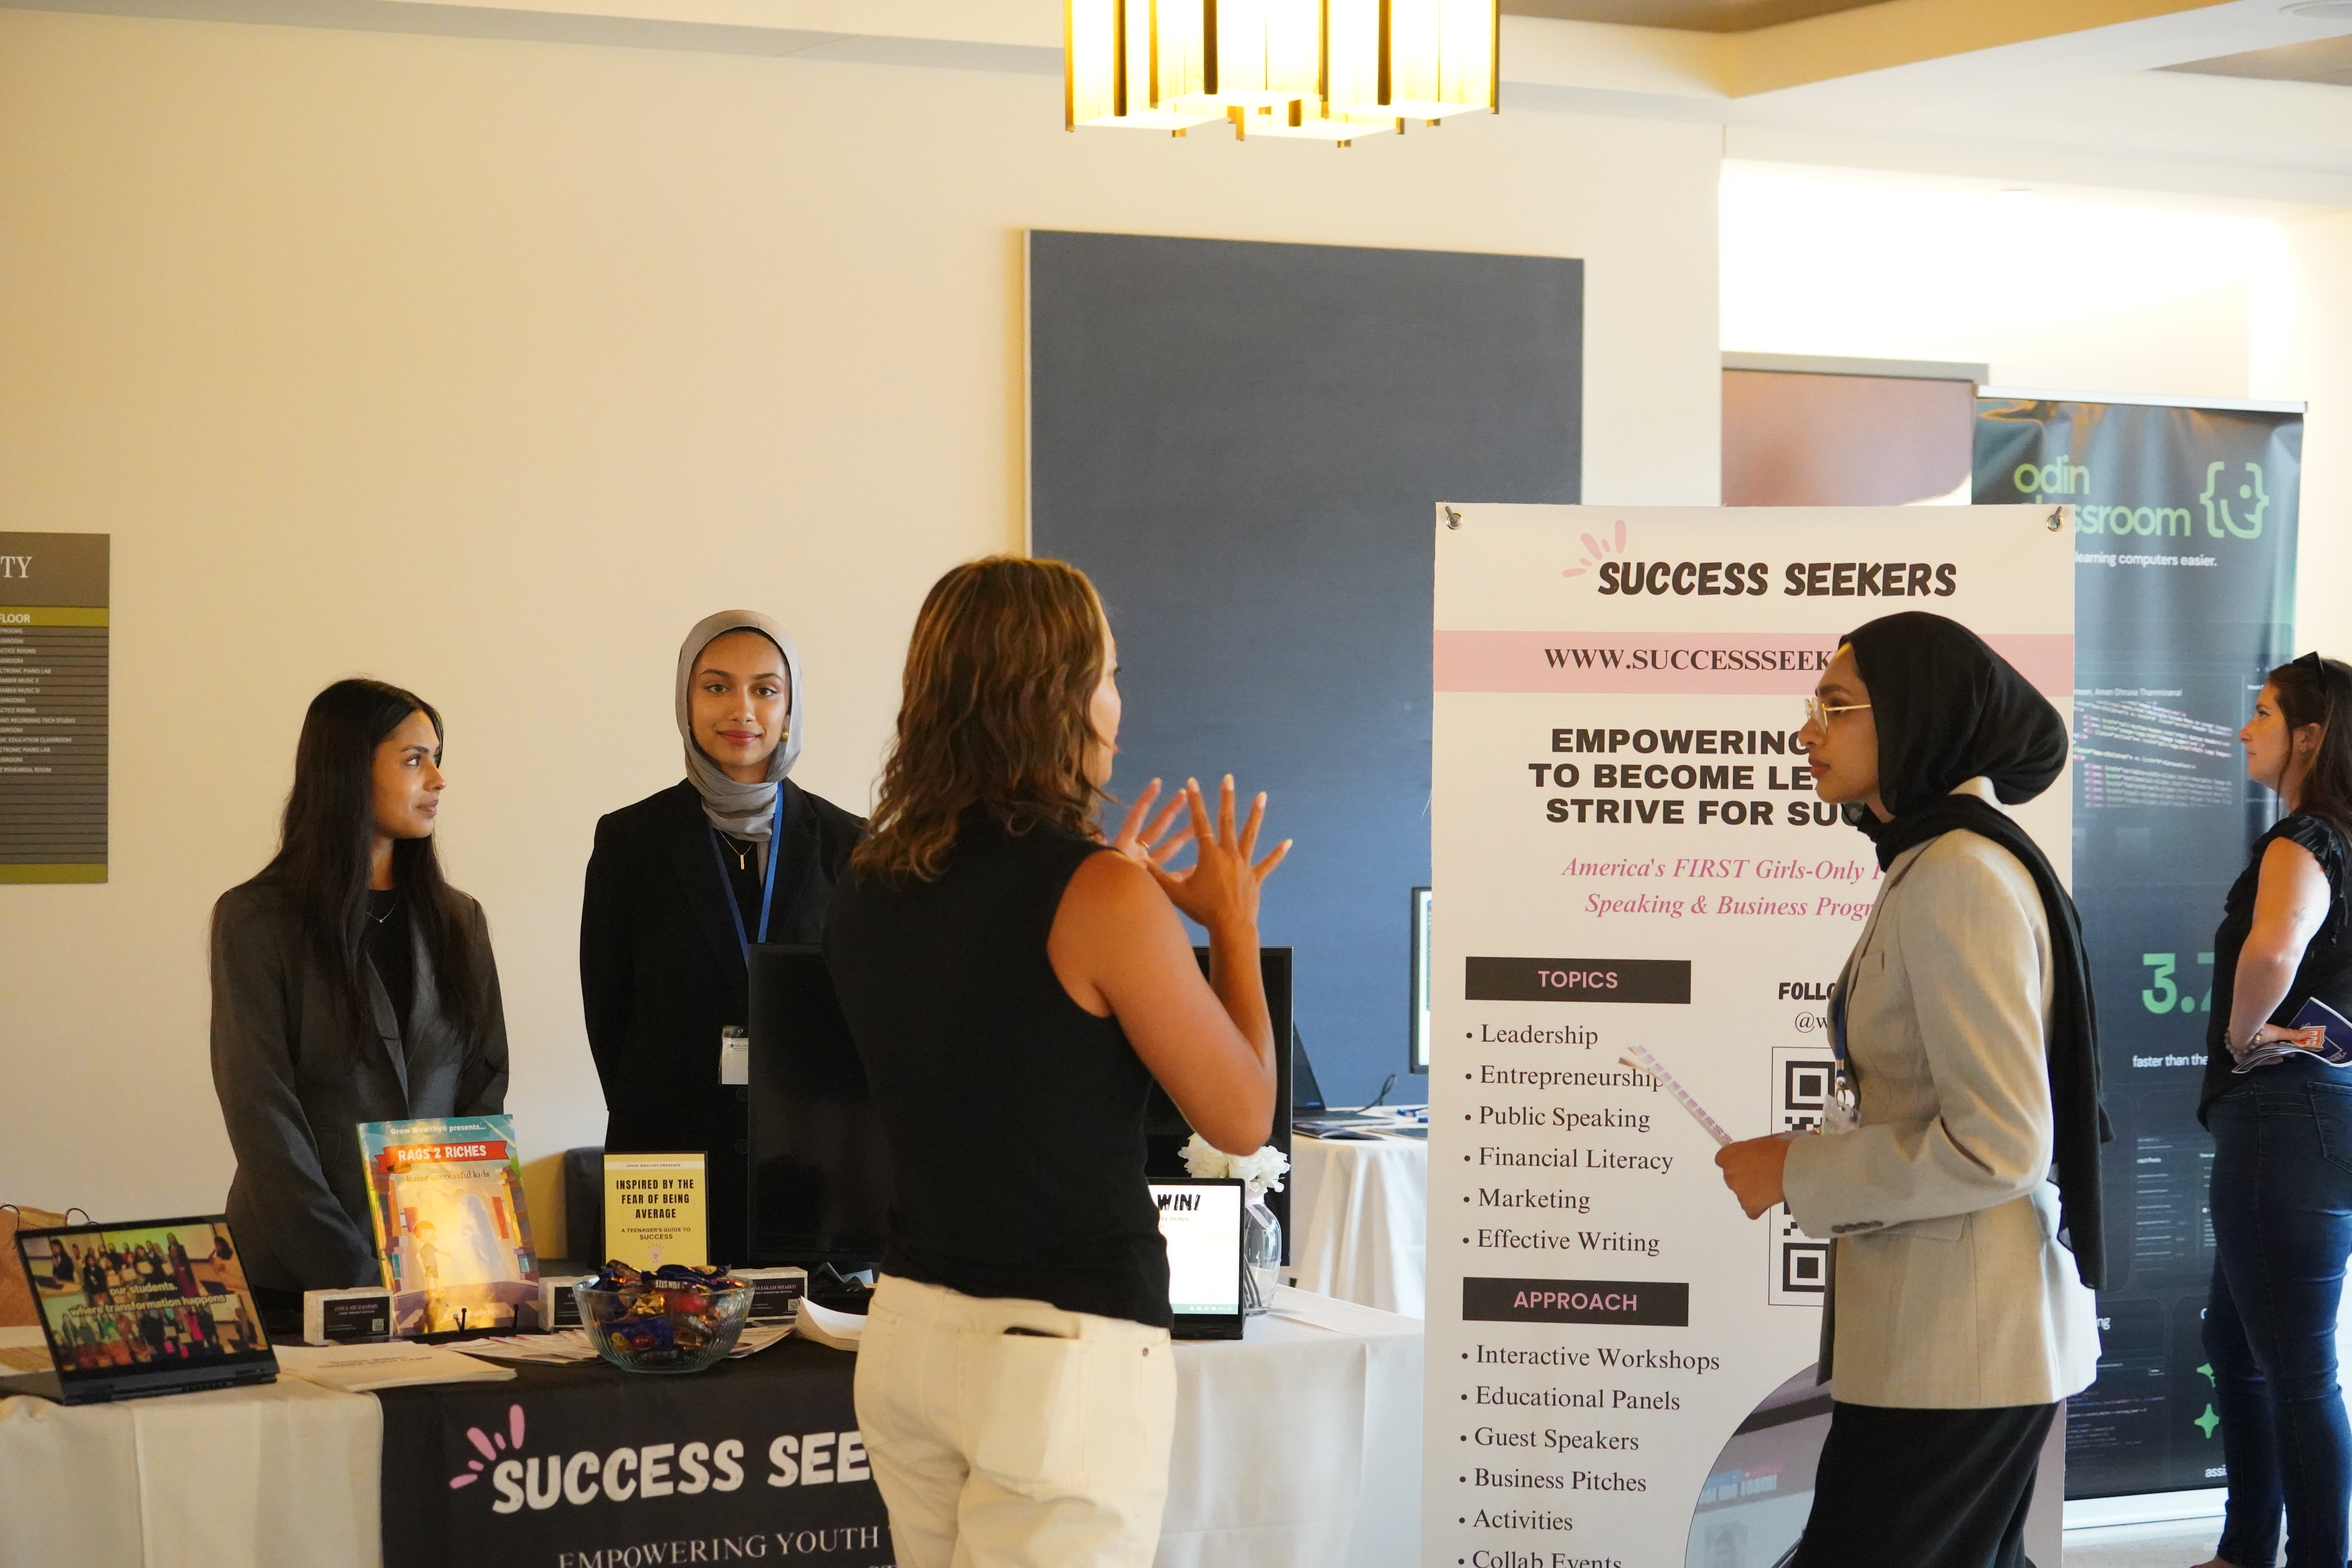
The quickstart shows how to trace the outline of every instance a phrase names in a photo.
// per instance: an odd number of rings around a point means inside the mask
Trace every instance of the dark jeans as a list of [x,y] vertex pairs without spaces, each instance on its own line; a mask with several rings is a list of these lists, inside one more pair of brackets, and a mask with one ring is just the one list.
[[1817,1468],[1812,1508],[1790,1568],[2028,1568],[2022,1542],[2042,1449],[2057,1405],[1943,1409],[1876,1407],[1837,1402]]
[[2290,1062],[2254,1070],[2210,1106],[2206,1120],[2217,1143],[2210,1199],[2217,1260],[2204,1331],[2228,1474],[2228,1511],[2216,1555],[2241,1568],[2267,1568],[2275,1561],[2284,1510],[2289,1568],[2345,1568],[2347,1500],[2352,1499],[2352,1439],[2337,1375],[2336,1325],[2348,1252],[2352,1252],[2352,1081],[2322,1064]]

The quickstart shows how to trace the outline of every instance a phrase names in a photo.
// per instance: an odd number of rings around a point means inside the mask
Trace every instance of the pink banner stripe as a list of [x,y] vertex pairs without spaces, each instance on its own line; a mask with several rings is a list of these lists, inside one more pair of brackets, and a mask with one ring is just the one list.
[[[1556,692],[1559,693],[1805,695],[1811,691],[1837,642],[1833,636],[1782,633],[1591,633],[1518,631],[1438,631],[1433,643],[1433,689],[1439,692]],[[1985,640],[2054,702],[2069,700],[2073,690],[2074,637],[2069,634],[1990,635]]]

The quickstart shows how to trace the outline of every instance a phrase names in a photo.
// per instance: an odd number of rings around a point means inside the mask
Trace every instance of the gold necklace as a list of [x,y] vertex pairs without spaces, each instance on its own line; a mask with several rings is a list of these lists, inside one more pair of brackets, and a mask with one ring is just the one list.
[[738,854],[739,870],[748,870],[748,856],[755,846],[755,841],[747,841],[739,845],[733,836],[722,832],[722,838],[728,848]]

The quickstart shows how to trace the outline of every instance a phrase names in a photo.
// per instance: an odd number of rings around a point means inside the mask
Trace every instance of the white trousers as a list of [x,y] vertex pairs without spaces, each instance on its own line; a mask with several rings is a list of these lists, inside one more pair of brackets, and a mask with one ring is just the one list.
[[1065,1310],[1037,1300],[971,1298],[944,1288],[884,1276],[877,1290],[862,1338],[855,1386],[859,1429],[888,1513],[899,1568],[1148,1568],[1155,1556],[1168,1484],[1176,1386],[1169,1333],[1131,1321]]

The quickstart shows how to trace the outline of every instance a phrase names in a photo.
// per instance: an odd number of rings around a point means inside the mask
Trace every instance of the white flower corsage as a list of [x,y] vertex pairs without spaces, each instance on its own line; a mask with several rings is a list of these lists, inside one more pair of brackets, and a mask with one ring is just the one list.
[[1181,1152],[1187,1169],[1197,1179],[1239,1179],[1246,1184],[1248,1199],[1257,1201],[1268,1192],[1283,1191],[1283,1177],[1290,1168],[1287,1157],[1269,1144],[1248,1155],[1230,1155],[1194,1133]]

